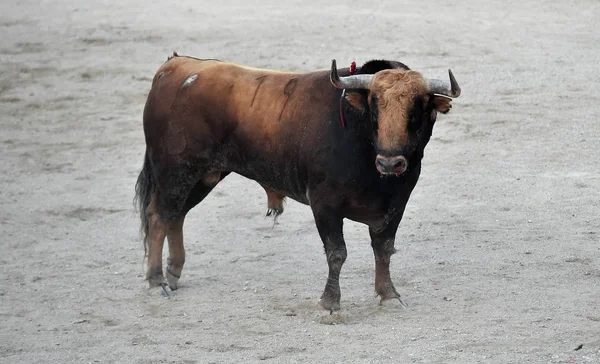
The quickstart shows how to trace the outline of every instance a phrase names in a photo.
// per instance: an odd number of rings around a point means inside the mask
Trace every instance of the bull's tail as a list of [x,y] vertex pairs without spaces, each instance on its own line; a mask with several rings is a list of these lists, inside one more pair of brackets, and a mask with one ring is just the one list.
[[135,187],[134,205],[139,212],[141,221],[140,232],[144,248],[144,257],[147,257],[148,251],[148,243],[149,221],[146,212],[149,205],[150,204],[155,187],[155,182],[148,154],[146,151],[142,170],[138,177]]

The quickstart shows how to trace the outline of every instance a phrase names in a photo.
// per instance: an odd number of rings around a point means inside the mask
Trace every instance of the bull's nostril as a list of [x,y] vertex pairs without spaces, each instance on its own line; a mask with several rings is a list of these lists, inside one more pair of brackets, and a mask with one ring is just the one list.
[[404,158],[402,158],[398,160],[394,165],[395,168],[404,168],[406,165],[406,160],[405,162]]

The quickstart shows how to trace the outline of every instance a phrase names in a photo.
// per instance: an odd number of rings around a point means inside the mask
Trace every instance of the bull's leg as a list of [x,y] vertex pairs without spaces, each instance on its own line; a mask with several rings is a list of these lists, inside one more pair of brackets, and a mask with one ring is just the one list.
[[170,223],[167,237],[169,249],[169,257],[167,261],[167,268],[166,275],[167,281],[171,290],[177,290],[178,284],[185,262],[185,251],[183,239],[183,227],[186,213],[199,203],[210,193],[217,183],[227,176],[230,172],[213,172],[204,175],[201,180],[197,183],[186,198],[180,217],[174,220]]
[[177,290],[177,283],[180,277],[185,261],[185,251],[183,241],[183,225],[185,217],[176,220],[171,223],[167,235],[169,250],[169,256],[167,260],[167,266],[166,275],[167,281],[171,290]]
[[375,280],[375,291],[380,297],[382,302],[391,299],[398,299],[403,306],[407,306],[401,299],[400,295],[395,288],[392,282],[389,269],[391,255],[397,251],[394,246],[395,242],[395,237],[398,225],[397,223],[391,223],[383,232],[375,232],[370,228],[371,244],[374,252],[375,260],[375,269],[376,273]]
[[148,220],[148,232],[147,241],[148,259],[146,277],[149,283],[150,287],[157,287],[165,284],[162,268],[162,253],[164,241],[168,230],[168,224],[160,217],[156,208],[156,198],[153,198],[146,211],[146,215]]
[[320,209],[316,210],[313,206],[313,210],[318,231],[323,242],[327,259],[329,270],[327,282],[323,293],[319,302],[322,307],[332,312],[340,309],[340,303],[341,293],[339,283],[339,278],[342,266],[345,261],[347,256],[347,252],[342,230],[343,226],[343,221],[341,216],[333,211],[328,209]]

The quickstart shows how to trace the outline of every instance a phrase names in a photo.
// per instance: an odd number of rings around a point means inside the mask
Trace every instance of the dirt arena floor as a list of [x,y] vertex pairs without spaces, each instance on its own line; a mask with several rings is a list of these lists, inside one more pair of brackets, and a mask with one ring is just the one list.
[[[0,4],[0,230],[2,234],[0,267],[5,283],[0,286],[0,363],[338,363],[600,363],[600,91],[600,3],[596,1],[429,1],[323,2],[311,1],[179,1],[172,5],[145,1],[3,0]],[[342,311],[333,317],[316,305],[327,276],[327,263],[309,208],[290,200],[277,225],[265,217],[266,197],[257,183],[232,174],[188,215],[185,229],[188,258],[179,289],[168,299],[146,286],[138,218],[132,207],[134,185],[143,161],[142,109],[155,71],[173,50],[186,55],[221,59],[253,66],[298,71],[328,69],[333,57],[342,65],[377,58],[396,59],[431,77],[445,77],[451,67],[463,89],[450,114],[439,117],[424,158],[421,179],[409,203],[395,243],[399,251],[392,259],[392,278],[409,307],[381,306],[373,291],[374,263],[366,226],[346,221],[345,233],[349,254],[341,275]]]

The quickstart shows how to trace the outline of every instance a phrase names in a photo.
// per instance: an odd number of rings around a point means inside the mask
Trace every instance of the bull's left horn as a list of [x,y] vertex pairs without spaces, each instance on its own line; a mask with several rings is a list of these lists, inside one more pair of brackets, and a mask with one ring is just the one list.
[[461,90],[451,70],[449,68],[449,74],[450,82],[437,79],[426,79],[427,89],[429,93],[435,93],[455,98],[459,97],[461,93]]
[[344,77],[339,77],[337,70],[336,60],[333,58],[331,67],[330,80],[334,87],[341,89],[369,89],[374,76],[375,75],[369,75],[363,74],[359,75],[355,75]]

